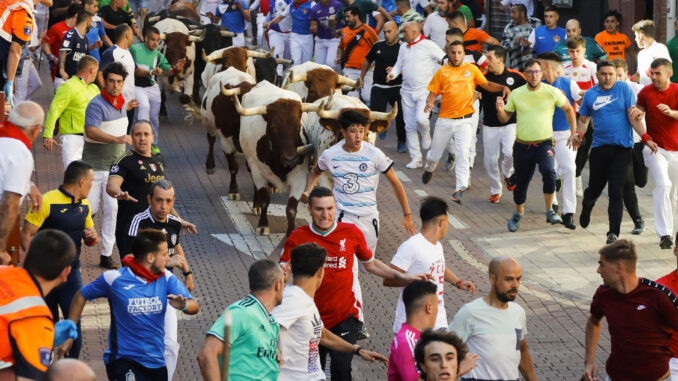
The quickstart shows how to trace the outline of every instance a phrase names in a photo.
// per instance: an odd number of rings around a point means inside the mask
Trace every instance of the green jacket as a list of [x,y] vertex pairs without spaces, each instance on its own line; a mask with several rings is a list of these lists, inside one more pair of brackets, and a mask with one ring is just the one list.
[[91,99],[99,94],[100,90],[94,83],[87,85],[81,78],[74,76],[59,86],[52,101],[46,118],[43,138],[52,138],[57,120],[59,121],[59,132],[61,135],[72,134],[83,134],[84,130],[85,114],[87,106]]

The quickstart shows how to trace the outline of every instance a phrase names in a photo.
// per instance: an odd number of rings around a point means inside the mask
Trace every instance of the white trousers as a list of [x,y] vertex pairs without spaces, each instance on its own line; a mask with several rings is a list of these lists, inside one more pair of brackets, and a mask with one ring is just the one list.
[[[428,90],[424,89],[415,91],[404,88],[401,92],[401,102],[403,110],[403,116],[405,124],[407,144],[410,157],[413,160],[421,160],[422,156],[419,143],[419,139],[417,131],[423,135],[430,133],[429,114],[424,111],[426,104],[426,99],[428,95]],[[446,145],[449,140],[445,140]]]
[[469,148],[469,166],[472,167],[474,166],[476,152],[477,136],[480,113],[480,99],[475,99],[473,103],[474,111],[472,118],[473,129],[472,138],[472,142]]
[[245,41],[244,32],[242,33],[237,33],[235,37],[232,38],[232,46],[237,47],[245,47],[246,45]]
[[164,340],[165,350],[164,355],[166,363],[168,377],[168,381],[171,381],[177,365],[180,346],[177,340],[178,323],[177,314],[177,310],[167,303],[167,304],[164,322],[164,332],[165,330]]
[[[360,97],[365,104],[369,105],[370,101],[371,89],[373,81],[373,67],[365,74],[364,81],[360,90],[360,94],[358,94],[358,90],[354,90],[347,93],[348,96]],[[350,68],[343,68],[343,75],[353,80],[358,80],[362,71],[360,69]]]
[[42,83],[38,72],[33,63],[32,59],[23,59],[23,66],[21,74],[16,76],[14,85],[15,91],[15,103],[22,102],[28,100],[30,96],[42,87]]
[[264,44],[265,40],[263,34],[265,29],[263,26],[267,16],[260,12],[257,12],[256,20],[257,28],[257,44],[262,47],[264,47]]
[[102,205],[103,213],[103,220],[101,230],[101,234],[103,246],[102,256],[111,256],[115,242],[115,231],[118,206],[117,200],[106,193],[106,188],[109,172],[107,171],[95,171],[91,189],[87,197],[91,208],[92,214],[98,212],[100,200],[104,199]]
[[[285,54],[286,46],[290,46],[290,33],[284,33],[276,31],[272,29],[268,31],[268,42],[271,49],[275,49],[275,56],[280,58],[284,58]],[[278,76],[282,76],[283,72],[283,65],[279,64],[277,67]]]
[[77,160],[81,160],[82,158],[84,143],[84,139],[82,135],[66,134],[68,135],[61,135],[62,149],[62,159],[65,170],[70,163]]
[[[485,169],[490,179],[490,194],[502,194],[503,182],[502,176],[508,178],[513,172],[513,164],[512,149],[515,141],[516,129],[516,124],[510,124],[502,127],[492,127],[483,125],[483,135],[484,163]],[[503,159],[498,163],[500,153],[503,154]]]
[[340,38],[326,39],[322,39],[316,36],[315,41],[315,47],[314,56],[315,62],[319,64],[323,64],[334,68],[338,65],[335,64],[337,53],[338,46],[340,42]]
[[675,358],[675,357],[670,359],[669,363],[670,373],[670,380],[673,381],[678,381],[678,358]]
[[454,139],[455,145],[456,167],[455,165],[456,186],[456,190],[465,190],[468,186],[468,181],[470,173],[469,158],[469,148],[472,141],[473,127],[472,122],[472,118],[458,119],[441,118],[439,117],[436,122],[431,147],[426,156],[426,160],[425,169],[431,172],[435,170],[442,155],[448,146],[451,139]]
[[161,103],[161,92],[157,83],[149,87],[135,87],[135,95],[136,99],[139,103],[137,114],[137,120],[146,120],[150,122],[154,133],[154,143],[157,144],[159,135],[159,114]]
[[304,63],[311,60],[313,53],[313,46],[314,40],[312,34],[304,35],[303,34],[291,33],[290,46],[290,51],[294,64],[297,65]]
[[570,213],[574,214],[576,211],[577,198],[576,197],[576,165],[575,161],[577,152],[566,146],[571,133],[568,129],[563,131],[553,131],[553,137],[555,144],[554,148],[555,158],[555,167],[558,178],[561,178],[562,184],[562,195],[563,199],[562,208],[562,213],[566,214]]
[[653,155],[648,147],[644,147],[643,152],[644,160],[645,164],[649,169],[655,183],[655,187],[653,191],[653,197],[655,229],[658,236],[673,235],[673,207],[678,201],[677,193],[678,189],[678,151],[668,151],[661,148]]

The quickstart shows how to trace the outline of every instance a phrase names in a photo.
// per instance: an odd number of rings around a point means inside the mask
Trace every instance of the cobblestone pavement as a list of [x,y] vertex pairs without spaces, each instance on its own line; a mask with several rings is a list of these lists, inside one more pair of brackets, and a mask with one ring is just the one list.
[[[529,333],[527,339],[539,380],[578,380],[583,368],[584,328],[591,296],[601,281],[596,273],[597,251],[605,242],[607,198],[601,197],[593,212],[591,227],[569,231],[561,225],[551,226],[545,223],[539,176],[533,182],[519,233],[508,233],[506,223],[513,210],[511,193],[507,191],[499,204],[489,204],[489,182],[482,163],[482,142],[478,141],[479,153],[472,176],[472,189],[464,193],[464,206],[450,203],[450,229],[443,243],[449,267],[462,278],[472,280],[477,286],[476,295],[465,294],[448,285],[445,293],[448,319],[452,318],[461,305],[489,292],[486,267],[492,256],[502,254],[515,256],[523,267],[523,283],[516,301],[526,309]],[[270,237],[256,237],[252,231],[258,220],[248,210],[252,198],[251,183],[245,170],[241,170],[238,179],[241,186],[242,201],[227,200],[228,180],[225,158],[218,154],[216,174],[207,175],[204,168],[207,147],[204,128],[200,124],[188,125],[183,122],[183,112],[175,96],[169,96],[169,118],[161,119],[160,146],[167,165],[167,175],[177,186],[177,212],[198,226],[199,235],[182,237],[182,244],[195,274],[196,288],[194,294],[201,306],[201,312],[195,317],[179,316],[180,359],[174,380],[200,380],[196,356],[206,332],[226,306],[247,294],[246,268],[257,258],[269,256],[276,260],[279,254],[286,225],[284,217],[285,193],[273,195],[270,211],[271,233]],[[372,337],[360,344],[387,355],[393,333],[391,329],[398,289],[382,287],[380,278],[361,274],[367,325]],[[396,163],[397,174],[403,182],[412,210],[416,212],[423,197],[430,194],[448,198],[453,189],[454,176],[440,169],[430,184],[425,186],[420,182],[421,170],[404,169],[409,157],[395,150],[395,133],[391,130],[387,139],[377,143]],[[651,183],[638,193],[642,211],[646,217],[647,232],[634,238],[639,248],[639,275],[654,279],[676,268],[672,251],[659,249],[651,217]],[[107,301],[99,300],[88,304],[83,315],[84,343],[82,358],[92,365],[102,380],[105,376],[102,354],[106,346],[109,318]],[[388,183],[383,180],[378,198],[382,227],[376,256],[387,264],[407,234],[400,225],[401,213]],[[37,184],[43,192],[56,187],[62,178],[60,153],[47,153],[38,142],[33,149],[36,157]],[[386,367],[357,360],[353,361],[355,380],[386,380]],[[100,244],[93,248],[83,248],[83,280],[88,283],[103,271],[96,266],[101,248]],[[602,370],[609,350],[609,337],[605,328],[598,352],[598,365]],[[51,83],[47,81],[36,98],[47,108],[53,89]],[[626,215],[621,237],[630,238],[631,223]],[[308,222],[308,215],[301,205],[297,225]],[[100,218],[95,218],[96,226],[100,228]]]

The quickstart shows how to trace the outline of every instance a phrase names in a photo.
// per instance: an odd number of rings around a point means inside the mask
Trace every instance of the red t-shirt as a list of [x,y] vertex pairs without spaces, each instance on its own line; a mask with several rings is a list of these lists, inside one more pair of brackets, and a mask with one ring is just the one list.
[[290,253],[293,248],[301,244],[313,242],[326,249],[327,255],[325,266],[325,273],[320,287],[315,293],[315,302],[325,326],[328,330],[352,316],[357,318],[362,308],[354,293],[353,282],[354,277],[353,270],[354,254],[361,262],[369,262],[375,258],[367,245],[363,234],[355,224],[336,222],[334,227],[323,233],[319,232],[310,225],[300,227],[294,230],[285,243],[280,262],[285,263],[290,262]]
[[[63,21],[53,25],[47,32],[44,38],[44,42],[49,44],[51,53],[58,58],[62,43],[64,35],[72,28],[67,25],[65,21]],[[52,65],[52,79],[54,79],[56,74],[57,66],[59,65]]]
[[[675,271],[671,271],[670,273],[656,280],[656,282],[667,287],[674,295],[678,295],[678,276]],[[672,353],[674,357],[678,357],[678,335],[674,335],[672,339],[670,348]]]
[[656,106],[660,104],[665,104],[673,110],[678,109],[678,84],[670,83],[669,87],[663,91],[659,91],[651,84],[644,87],[639,93],[637,99],[637,105],[642,107],[646,112],[645,117],[647,128],[647,132],[658,146],[668,151],[678,151],[678,120],[674,119],[669,116],[662,114]]
[[623,381],[658,380],[669,371],[668,362],[672,356],[670,348],[673,329],[678,329],[678,302],[667,288],[647,279],[639,278],[640,284],[628,294],[621,294],[614,289],[606,286],[600,286],[594,294],[590,309],[591,314],[596,318],[606,317],[611,339],[611,348],[610,355],[606,363],[606,371],[612,380]]

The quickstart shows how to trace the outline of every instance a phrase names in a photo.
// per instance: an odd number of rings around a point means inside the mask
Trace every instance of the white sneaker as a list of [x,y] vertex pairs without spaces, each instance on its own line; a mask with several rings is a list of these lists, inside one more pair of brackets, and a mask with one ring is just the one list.
[[583,197],[583,187],[582,180],[581,176],[577,177],[576,178],[576,197]]
[[421,147],[424,149],[429,149],[431,146],[431,139],[430,130],[428,131],[425,132],[427,133],[422,133],[421,140]]
[[421,168],[423,166],[422,161],[423,160],[416,159],[412,159],[406,166],[406,168],[411,169]]

